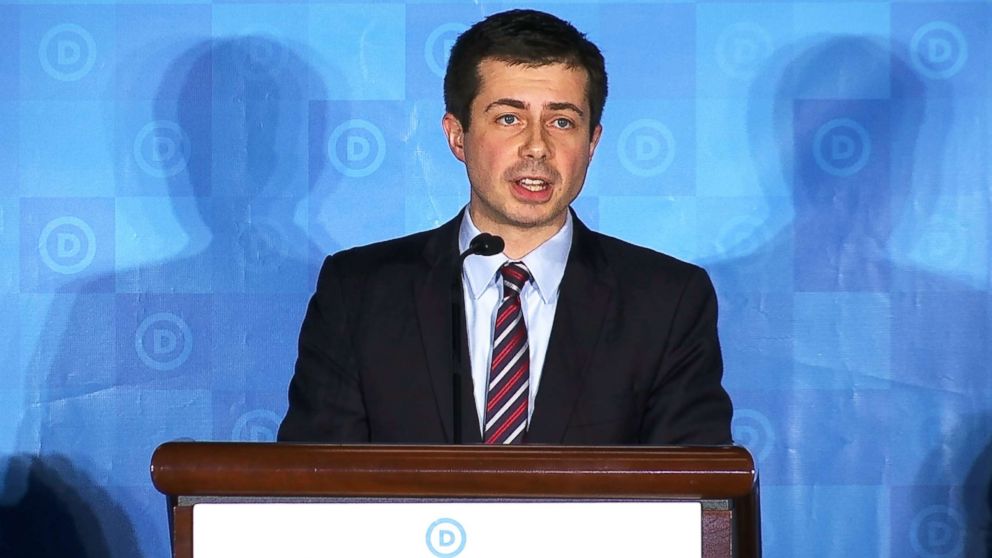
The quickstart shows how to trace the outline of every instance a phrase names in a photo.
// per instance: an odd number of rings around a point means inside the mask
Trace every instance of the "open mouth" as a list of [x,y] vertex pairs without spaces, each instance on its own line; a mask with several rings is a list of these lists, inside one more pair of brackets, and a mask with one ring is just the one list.
[[522,178],[516,181],[516,183],[525,189],[531,192],[539,192],[547,189],[550,185],[546,180],[534,178]]

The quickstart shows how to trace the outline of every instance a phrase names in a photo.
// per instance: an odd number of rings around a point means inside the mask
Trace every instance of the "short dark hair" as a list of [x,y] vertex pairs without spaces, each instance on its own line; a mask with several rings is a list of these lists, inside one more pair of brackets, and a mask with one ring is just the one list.
[[571,24],[553,15],[541,11],[517,9],[494,14],[477,23],[459,36],[451,50],[444,82],[444,96],[446,111],[454,115],[466,131],[469,126],[471,104],[478,93],[480,85],[479,64],[488,59],[509,63],[535,67],[559,63],[571,68],[583,68],[588,76],[586,93],[590,108],[590,134],[599,125],[607,95],[607,78],[604,59],[599,49]]

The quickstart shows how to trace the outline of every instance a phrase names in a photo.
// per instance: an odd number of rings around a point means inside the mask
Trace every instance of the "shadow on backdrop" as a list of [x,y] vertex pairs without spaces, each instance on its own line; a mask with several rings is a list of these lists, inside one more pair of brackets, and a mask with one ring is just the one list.
[[[966,266],[974,248],[966,231],[938,219],[941,196],[955,196],[960,185],[945,179],[942,156],[954,116],[952,91],[948,83],[926,80],[902,57],[903,47],[868,37],[834,37],[789,45],[773,53],[749,90],[748,136],[754,164],[767,206],[718,234],[732,258],[707,263],[721,300],[720,326],[728,377],[741,378],[741,386],[731,386],[742,421],[759,417],[762,439],[737,441],[758,443],[764,486],[885,486],[891,491],[891,511],[882,515],[844,498],[821,504],[851,511],[817,518],[820,533],[847,533],[831,556],[860,551],[842,546],[877,539],[880,527],[892,533],[892,553],[912,550],[914,517],[935,505],[953,506],[951,512],[987,509],[987,492],[963,490],[968,471],[992,431],[989,420],[979,424],[965,436],[950,436],[961,417],[981,411],[992,388],[990,380],[988,294],[963,275],[939,270]],[[929,227],[934,222],[942,243],[923,244],[918,259],[892,256],[905,248],[896,239],[907,227]],[[777,553],[800,555],[810,552],[792,525],[777,528]],[[966,519],[955,537],[963,545],[984,515]],[[961,506],[945,501],[949,492],[965,499]],[[789,523],[803,518],[771,515]],[[787,397],[771,396],[780,389]]]
[[966,433],[964,442],[981,449],[977,458],[973,460],[970,470],[965,478],[962,489],[965,493],[963,505],[965,513],[966,529],[967,536],[964,547],[964,556],[979,558],[992,558],[992,438],[988,426],[992,421],[992,412],[979,415],[972,415],[966,423],[972,429]]
[[953,417],[949,420],[954,426],[946,430],[941,444],[930,451],[917,474],[913,514],[908,520],[908,532],[910,547],[920,555],[941,556],[959,556],[967,558],[992,558],[992,462],[992,437],[988,426],[992,420],[992,413],[986,412]]
[[[4,464],[7,474],[3,484],[4,491],[0,496],[0,556],[7,558],[59,558],[71,556],[88,557],[138,555],[138,547],[126,516],[103,489],[78,472],[70,459],[60,455],[41,457],[20,455],[10,459]],[[111,543],[118,553],[111,553]]]
[[[47,518],[6,538],[3,556],[43,556],[31,549],[53,546],[53,555],[89,558],[129,558],[167,555],[169,544],[164,498],[152,488],[148,472],[151,453],[158,444],[173,438],[273,440],[294,360],[297,333],[322,256],[334,246],[314,247],[308,229],[308,195],[323,171],[328,102],[325,81],[313,68],[311,54],[302,47],[257,36],[197,43],[170,62],[152,102],[131,113],[115,113],[117,128],[116,272],[79,277],[62,287],[52,306],[32,361],[26,414],[20,429],[20,447],[39,447],[38,455],[16,458],[8,474],[22,478],[22,495],[4,503],[4,517]],[[149,76],[149,67],[158,67],[151,53],[136,53],[122,69],[124,90]]]

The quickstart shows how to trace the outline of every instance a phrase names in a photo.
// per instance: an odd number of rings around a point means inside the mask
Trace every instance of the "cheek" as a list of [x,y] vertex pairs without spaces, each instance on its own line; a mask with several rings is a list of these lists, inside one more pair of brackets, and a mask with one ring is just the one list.
[[583,175],[589,161],[586,159],[586,155],[583,154],[569,159],[564,168],[559,169],[561,172],[566,173],[570,176],[579,178]]
[[499,149],[497,145],[482,145],[476,154],[478,167],[485,169],[494,175],[499,173],[504,169],[510,166],[514,161],[510,158],[506,157]]
[[489,166],[496,152],[495,145],[482,139],[476,139],[475,141],[466,144],[465,148],[466,156],[471,162],[477,166]]
[[576,156],[574,157],[575,165],[578,167],[584,168],[588,166],[592,159],[594,154],[594,149],[590,148],[588,144],[583,144],[576,152]]

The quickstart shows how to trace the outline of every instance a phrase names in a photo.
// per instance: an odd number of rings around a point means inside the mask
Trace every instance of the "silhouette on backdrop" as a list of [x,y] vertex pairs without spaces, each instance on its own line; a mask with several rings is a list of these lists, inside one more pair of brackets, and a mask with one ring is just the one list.
[[[967,272],[970,254],[977,249],[966,230],[948,222],[942,200],[955,199],[959,185],[943,179],[942,154],[953,113],[949,84],[925,79],[901,57],[899,46],[866,37],[833,37],[784,47],[773,53],[752,84],[747,125],[757,179],[765,189],[764,207],[729,223],[715,240],[733,258],[704,264],[711,273],[721,299],[720,329],[729,376],[744,383],[731,387],[739,415],[747,420],[759,415],[767,423],[761,448],[763,485],[886,485],[891,492],[893,549],[919,545],[922,515],[935,508],[953,519],[963,509],[987,509],[987,493],[969,486],[968,471],[992,433],[992,424],[962,424],[984,404],[976,394],[990,394],[988,293]],[[970,539],[982,517],[969,517],[929,549],[935,552]],[[940,118],[927,119],[928,111],[938,102]],[[824,525],[822,529],[849,531],[850,525]],[[854,522],[873,530],[873,516]],[[769,397],[773,390],[787,390],[788,397]]]
[[[40,455],[9,469],[24,478],[22,497],[0,510],[3,516],[46,517],[70,532],[52,542],[42,522],[4,543],[14,555],[55,543],[54,555],[111,558],[164,555],[169,547],[164,498],[152,488],[147,469],[155,446],[172,438],[273,440],[295,358],[296,335],[324,253],[336,246],[313,246],[308,223],[308,198],[324,167],[323,145],[329,108],[327,90],[306,49],[259,35],[198,43],[170,63],[150,105],[116,113],[120,161],[118,171],[116,274],[83,276],[59,289],[63,292],[52,306],[32,363],[29,411],[21,426],[21,447],[38,446]],[[130,60],[124,70],[135,86],[148,75],[140,60]],[[154,527],[136,534],[134,525]]]

